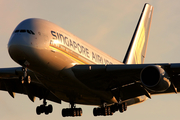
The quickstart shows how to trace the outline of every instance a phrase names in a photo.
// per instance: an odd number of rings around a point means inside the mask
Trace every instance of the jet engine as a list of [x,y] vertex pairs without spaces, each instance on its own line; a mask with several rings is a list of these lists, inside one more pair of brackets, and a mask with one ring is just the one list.
[[165,91],[170,87],[171,83],[169,79],[170,78],[163,68],[160,68],[162,67],[158,65],[154,65],[152,66],[148,66],[144,68],[141,72],[140,77],[140,79],[142,83],[145,87],[153,92],[163,92]]

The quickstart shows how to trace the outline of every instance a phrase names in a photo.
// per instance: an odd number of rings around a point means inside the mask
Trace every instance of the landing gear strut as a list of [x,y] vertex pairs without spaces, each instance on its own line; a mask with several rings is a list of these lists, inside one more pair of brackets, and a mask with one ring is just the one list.
[[71,116],[72,117],[78,116],[82,116],[82,109],[80,108],[75,108],[75,107],[74,103],[69,103],[71,104],[71,108],[62,109],[62,116],[65,117]]
[[43,105],[37,106],[36,111],[37,115],[41,115],[39,114],[44,113],[47,115],[50,113],[52,113],[53,109],[52,105],[50,105],[46,106],[47,103],[45,99],[43,101]]

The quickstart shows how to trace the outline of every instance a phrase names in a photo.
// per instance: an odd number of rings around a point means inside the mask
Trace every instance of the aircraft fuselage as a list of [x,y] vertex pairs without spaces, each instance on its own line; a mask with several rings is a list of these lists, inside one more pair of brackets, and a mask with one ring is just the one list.
[[[72,72],[71,72],[70,68],[77,64],[122,64],[122,63],[90,45],[77,37],[71,34],[63,29],[52,23],[41,19],[27,19],[19,24],[14,31],[12,35],[8,44],[8,48],[11,58],[19,64],[23,66],[27,66],[27,68],[34,72],[42,83],[52,92],[59,98],[65,101],[69,101],[72,99],[83,98],[78,100],[74,100],[78,103],[87,104],[99,105],[101,101],[99,98],[99,96],[106,100],[110,103],[117,102],[113,97],[111,93],[103,91],[99,91],[93,90],[89,88],[76,79]],[[71,98],[68,96],[74,96]]]

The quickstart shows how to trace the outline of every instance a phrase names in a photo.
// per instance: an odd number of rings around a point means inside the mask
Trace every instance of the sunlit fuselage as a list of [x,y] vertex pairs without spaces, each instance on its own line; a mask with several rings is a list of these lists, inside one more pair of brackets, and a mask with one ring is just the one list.
[[[76,103],[96,105],[101,105],[101,98],[109,102],[107,103],[112,103],[117,102],[113,97],[111,93],[104,91],[99,91],[91,89],[86,86],[79,81],[75,77],[71,71],[71,67],[77,64],[122,64],[122,63],[83,41],[77,37],[68,32],[54,24],[48,21],[40,19],[27,19],[20,23],[15,29],[9,41],[8,46],[9,53],[12,59],[19,64],[25,67],[25,66],[29,69],[34,72],[40,82],[44,84],[50,91],[60,99],[66,101],[70,101],[71,99],[75,99]],[[68,96],[73,96],[72,98]]]

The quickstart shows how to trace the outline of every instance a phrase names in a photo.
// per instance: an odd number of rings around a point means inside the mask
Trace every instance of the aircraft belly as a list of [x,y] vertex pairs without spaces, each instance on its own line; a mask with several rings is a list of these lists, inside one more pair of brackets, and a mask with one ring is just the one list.
[[43,77],[39,77],[39,75],[37,75],[38,79],[52,92],[55,96],[62,100],[67,102],[74,101],[74,102],[79,104],[96,105],[101,105],[102,103],[102,99],[97,95],[99,94],[103,94],[106,95],[107,98],[110,98],[108,92],[107,94],[103,91],[100,93],[101,92],[97,92],[97,94],[93,94],[96,93],[96,92],[87,88],[83,85],[81,86],[80,84],[73,81],[69,79],[60,79],[62,78],[57,79],[57,78],[52,81],[51,80],[51,79],[45,76]]
[[69,59],[61,53],[52,51],[50,49],[48,50],[24,47],[24,52],[25,50],[21,60],[19,56],[17,62],[22,61],[28,61],[29,64],[28,69],[32,70],[36,75],[40,82],[41,82],[56,96],[60,99],[68,102],[69,101],[75,101],[76,103],[83,104],[96,105],[100,105],[102,102],[102,100],[106,101],[109,103],[113,103],[111,93],[104,91],[96,91],[89,88],[72,75],[74,74],[72,73],[69,74],[68,72],[72,72],[70,67],[72,67],[74,62],[76,62],[70,59]]

